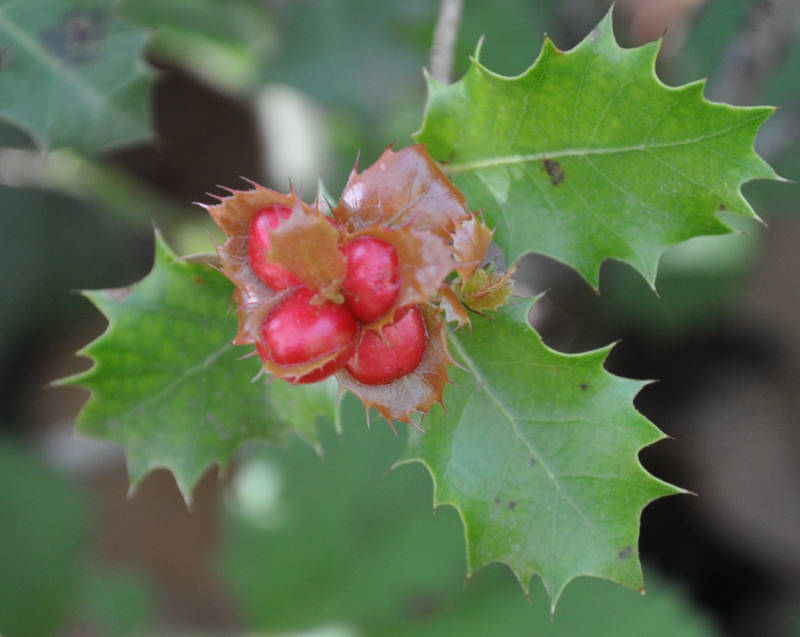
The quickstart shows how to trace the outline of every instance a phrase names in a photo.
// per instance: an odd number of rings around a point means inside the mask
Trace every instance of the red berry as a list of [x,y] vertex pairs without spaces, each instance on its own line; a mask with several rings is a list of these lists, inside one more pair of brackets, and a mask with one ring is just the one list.
[[277,228],[281,221],[289,218],[293,209],[287,206],[273,205],[258,211],[251,222],[248,239],[248,250],[251,267],[259,278],[271,289],[277,291],[299,284],[298,280],[292,273],[282,266],[269,260],[266,256],[270,249],[269,230]]
[[342,288],[346,306],[360,320],[368,323],[375,320],[390,310],[397,300],[401,287],[401,280],[398,256],[394,247],[382,240],[374,237],[363,236],[349,242],[343,247],[347,263],[347,273]]
[[355,352],[345,365],[345,369],[357,380],[366,385],[380,385],[392,382],[416,369],[422,360],[426,346],[426,329],[419,308],[413,305],[401,314],[400,318],[395,322],[382,328],[381,334],[370,330],[365,330]]
[[328,302],[316,306],[309,303],[316,293],[306,288],[300,288],[267,315],[261,326],[257,350],[263,360],[285,367],[306,364],[333,356],[331,360],[321,363],[320,367],[298,377],[286,377],[292,383],[307,383],[319,381],[339,371],[354,351],[359,330],[358,322],[344,306]]

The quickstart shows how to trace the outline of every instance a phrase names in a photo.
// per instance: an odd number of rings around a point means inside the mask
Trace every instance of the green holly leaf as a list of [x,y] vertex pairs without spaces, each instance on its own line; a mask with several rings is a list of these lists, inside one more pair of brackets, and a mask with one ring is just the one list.
[[708,102],[703,96],[704,81],[672,89],[659,81],[654,69],[659,43],[624,50],[615,42],[610,13],[584,41],[568,52],[559,51],[548,38],[536,63],[519,77],[504,77],[491,72],[475,58],[463,79],[446,87],[429,78],[429,97],[422,128],[415,136],[455,181],[473,208],[484,209],[487,221],[497,226],[495,239],[511,261],[532,250],[551,256],[575,268],[596,288],[602,260],[610,258],[631,262],[653,284],[659,257],[665,248],[695,236],[725,233],[731,231],[716,215],[722,210],[752,217],[756,215],[741,193],[742,183],[759,178],[777,178],[773,170],[753,151],[754,134],[774,109],[764,107],[742,108]]
[[443,398],[446,409],[430,411],[423,423],[426,433],[413,432],[405,460],[421,460],[434,475],[434,504],[451,504],[459,510],[465,523],[470,571],[495,560],[510,566],[527,592],[532,575],[540,575],[554,605],[568,581],[582,574],[606,578],[636,589],[643,586],[637,548],[640,513],[648,501],[680,490],[650,476],[639,463],[638,451],[664,436],[631,405],[642,383],[613,376],[602,368],[609,348],[578,355],[561,354],[547,348],[527,322],[527,307],[518,305],[504,311],[495,321],[475,320],[473,335],[462,333],[450,337],[451,350],[464,369],[455,371]]
[[159,237],[154,267],[146,278],[129,288],[85,293],[110,321],[107,331],[81,352],[95,361],[92,369],[66,381],[89,389],[92,394],[76,421],[76,432],[120,443],[126,452],[132,488],[151,470],[163,466],[172,472],[187,502],[197,480],[213,462],[224,466],[240,443],[255,438],[278,440],[291,428],[313,442],[315,417],[325,417],[334,422],[337,391],[335,383],[320,383],[306,387],[293,387],[279,380],[266,385],[262,380],[254,381],[260,367],[258,357],[243,358],[249,350],[230,345],[237,330],[236,318],[227,310],[233,286],[219,272],[203,264],[178,261]]
[[82,153],[90,153],[114,144],[126,143],[146,137],[150,131],[149,102],[148,97],[152,76],[139,58],[147,33],[117,18],[111,0],[96,0],[79,4],[68,0],[0,0],[0,116],[27,131],[44,151],[59,147],[70,147]]

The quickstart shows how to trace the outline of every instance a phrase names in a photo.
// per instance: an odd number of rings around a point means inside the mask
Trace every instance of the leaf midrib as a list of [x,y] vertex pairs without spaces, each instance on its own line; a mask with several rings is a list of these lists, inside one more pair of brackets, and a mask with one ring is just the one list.
[[492,386],[483,375],[479,372],[479,368],[468,354],[458,339],[454,337],[450,341],[471,372],[475,375],[476,379],[485,389],[490,399],[511,425],[512,429],[518,440],[522,442],[546,473],[549,479],[563,499],[583,521],[585,526],[598,540],[602,541],[594,531],[593,526],[568,494],[559,481],[558,477],[551,469],[538,451],[521,432],[517,418],[511,412],[503,402],[498,399],[499,394],[493,390]]
[[704,135],[684,140],[653,143],[643,143],[626,146],[593,148],[573,148],[522,154],[512,154],[463,163],[441,163],[443,170],[449,175],[456,175],[464,173],[505,166],[517,165],[566,157],[582,157],[586,156],[622,154],[636,152],[643,152],[661,148],[674,148],[702,143],[706,141],[742,127],[745,123],[741,123],[735,126]]

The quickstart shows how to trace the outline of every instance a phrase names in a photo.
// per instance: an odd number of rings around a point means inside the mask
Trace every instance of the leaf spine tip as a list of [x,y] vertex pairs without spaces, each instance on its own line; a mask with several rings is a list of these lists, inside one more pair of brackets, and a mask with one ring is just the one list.
[[240,179],[241,179],[257,190],[265,190],[265,188],[258,183],[251,179],[247,177],[243,176],[240,175]]
[[472,58],[475,62],[479,62],[481,52],[485,41],[486,35],[484,32],[479,38],[474,51]]
[[360,159],[361,150],[360,149],[356,152],[356,156],[353,167],[351,171],[351,177],[357,174],[358,170],[358,166]]

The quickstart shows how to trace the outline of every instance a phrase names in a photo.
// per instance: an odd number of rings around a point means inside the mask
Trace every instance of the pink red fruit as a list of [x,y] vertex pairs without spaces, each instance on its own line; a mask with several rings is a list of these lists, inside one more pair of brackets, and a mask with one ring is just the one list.
[[350,312],[343,306],[328,302],[317,305],[309,304],[315,293],[306,288],[300,288],[267,315],[261,326],[257,350],[262,359],[283,367],[312,364],[316,361],[321,362],[319,367],[298,377],[286,379],[294,383],[309,383],[319,381],[339,371],[354,351],[360,327]]
[[350,241],[342,248],[347,265],[345,280],[342,284],[343,305],[327,302],[311,305],[315,292],[302,286],[294,274],[281,265],[269,260],[270,233],[292,214],[291,207],[275,204],[257,211],[251,223],[248,238],[248,254],[253,272],[274,292],[297,286],[295,291],[269,312],[261,325],[256,349],[268,367],[277,366],[276,374],[292,383],[310,383],[325,379],[345,367],[356,380],[367,385],[389,384],[416,369],[423,357],[426,346],[426,328],[417,305],[399,312],[394,323],[382,327],[380,333],[363,327],[385,315],[396,305],[402,286],[398,253],[390,243],[376,237],[362,236]]
[[369,323],[387,313],[395,303],[401,290],[401,280],[398,256],[395,248],[383,240],[373,237],[365,236],[354,239],[345,245],[344,251],[347,262],[347,273],[342,288],[346,306],[360,320]]
[[287,206],[273,205],[258,211],[251,222],[248,239],[248,251],[252,268],[261,281],[274,291],[279,291],[298,284],[298,280],[292,273],[282,266],[269,260],[267,254],[270,249],[269,230],[277,228],[281,221],[289,218],[293,210]]
[[355,352],[345,365],[345,369],[357,380],[366,385],[381,385],[391,383],[416,369],[422,360],[426,346],[426,329],[419,308],[414,306],[400,313],[400,318],[392,324],[383,327],[380,334],[370,330],[364,330]]

